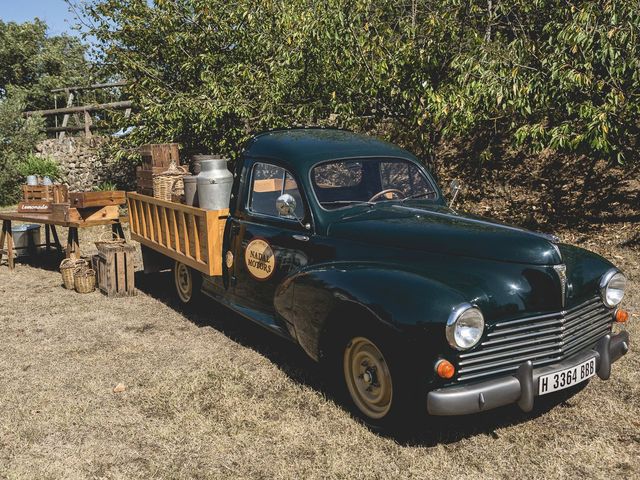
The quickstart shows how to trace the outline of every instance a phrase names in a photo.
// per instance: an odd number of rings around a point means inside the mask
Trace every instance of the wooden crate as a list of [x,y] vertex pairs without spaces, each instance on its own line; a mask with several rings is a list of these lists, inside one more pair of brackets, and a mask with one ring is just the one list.
[[213,211],[162,200],[128,191],[127,198],[131,238],[152,249],[210,276],[218,276],[222,274],[222,247],[224,227],[228,216],[228,209]]
[[69,195],[67,185],[56,184],[58,185],[37,186],[25,185],[22,186],[23,196],[23,201],[27,203],[30,202],[41,202],[64,203],[68,202]]
[[96,192],[73,192],[69,194],[69,202],[71,206],[79,209],[95,207],[114,206],[126,204],[126,195],[124,191],[98,191]]
[[103,243],[97,242],[98,254],[92,257],[92,266],[96,273],[98,286],[101,292],[110,297],[119,297],[132,296],[136,294],[135,285],[134,265],[135,247],[130,244],[125,244]]
[[177,165],[179,165],[179,144],[175,143],[167,143],[163,144],[147,144],[140,147],[139,151],[142,157],[142,163],[143,169],[148,170],[154,167],[162,167],[166,169],[173,162]]
[[112,205],[101,207],[96,207],[79,209],[72,207],[67,203],[60,204],[55,202],[52,206],[52,210],[51,215],[52,219],[61,222],[78,223],[78,224],[89,221],[108,220],[117,220],[119,217],[119,207],[116,205]]
[[135,191],[138,193],[147,196],[153,197],[153,189],[151,188],[140,188],[140,187]]
[[140,193],[151,192],[148,194],[152,196],[153,188],[153,176],[160,174],[166,171],[168,167],[154,167],[150,169],[144,169],[141,167],[137,167],[136,172],[136,177],[137,191]]

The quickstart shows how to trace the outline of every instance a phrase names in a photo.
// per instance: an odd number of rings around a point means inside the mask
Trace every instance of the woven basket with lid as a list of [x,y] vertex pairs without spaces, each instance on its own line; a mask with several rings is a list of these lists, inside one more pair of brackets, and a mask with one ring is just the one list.
[[172,201],[172,195],[180,196],[184,195],[184,185],[182,179],[185,175],[188,175],[188,171],[185,167],[179,166],[172,162],[167,170],[153,177],[153,196],[161,200]]

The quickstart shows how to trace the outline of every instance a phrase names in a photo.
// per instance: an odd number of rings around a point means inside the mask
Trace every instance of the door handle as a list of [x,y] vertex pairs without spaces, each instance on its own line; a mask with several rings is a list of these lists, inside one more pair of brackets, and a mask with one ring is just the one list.
[[293,234],[292,237],[293,238],[296,240],[305,242],[309,241],[309,237],[305,235]]

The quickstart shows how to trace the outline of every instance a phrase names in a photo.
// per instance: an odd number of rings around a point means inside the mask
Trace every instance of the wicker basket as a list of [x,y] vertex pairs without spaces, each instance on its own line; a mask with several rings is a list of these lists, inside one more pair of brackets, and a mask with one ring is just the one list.
[[75,289],[74,277],[74,273],[76,269],[80,267],[87,267],[87,262],[82,259],[74,260],[76,259],[64,259],[60,265],[60,271],[62,275],[63,283],[65,288],[71,290]]
[[161,200],[172,201],[172,194],[179,196],[184,195],[184,184],[181,178],[188,174],[186,167],[178,166],[173,162],[172,162],[169,168],[165,171],[159,174],[153,176],[153,196]]
[[74,284],[76,292],[81,293],[90,293],[95,290],[96,282],[96,278],[95,271],[85,265],[81,267],[76,268],[74,272]]
[[126,243],[125,239],[121,238],[114,232],[105,232],[98,238],[100,239],[94,243],[98,249],[103,245],[121,245]]

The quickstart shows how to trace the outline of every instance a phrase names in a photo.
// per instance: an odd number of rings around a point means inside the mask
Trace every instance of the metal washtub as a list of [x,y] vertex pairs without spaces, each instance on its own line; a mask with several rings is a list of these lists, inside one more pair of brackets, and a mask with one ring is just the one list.
[[598,296],[567,311],[499,322],[493,326],[478,348],[471,352],[459,354],[457,381],[462,381],[485,378],[494,375],[515,372],[520,364],[528,360],[536,367],[560,361],[574,354],[594,346],[598,340],[611,331],[613,320],[613,312],[604,305]]
[[28,256],[33,253],[37,252],[41,243],[41,238],[40,234],[41,226],[37,224],[23,224],[23,225],[12,226],[12,233],[16,258],[21,257]]

